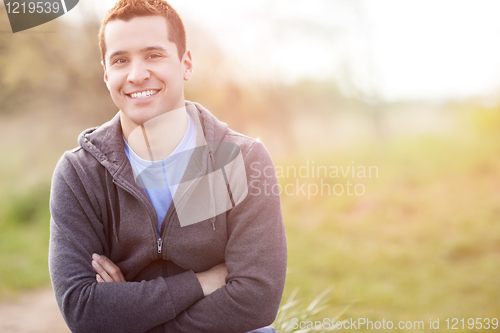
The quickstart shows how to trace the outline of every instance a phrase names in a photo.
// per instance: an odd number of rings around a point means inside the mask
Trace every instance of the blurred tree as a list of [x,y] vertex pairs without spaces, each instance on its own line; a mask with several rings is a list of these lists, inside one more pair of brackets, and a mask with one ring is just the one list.
[[[46,114],[71,115],[81,115],[102,120],[104,114],[107,118],[116,112],[103,81],[103,75],[97,43],[98,21],[88,19],[77,25],[70,25],[62,20],[55,20],[41,26],[22,32],[14,34],[5,33],[0,35],[0,114],[14,114],[35,112]],[[6,20],[6,15],[0,15],[0,20]]]

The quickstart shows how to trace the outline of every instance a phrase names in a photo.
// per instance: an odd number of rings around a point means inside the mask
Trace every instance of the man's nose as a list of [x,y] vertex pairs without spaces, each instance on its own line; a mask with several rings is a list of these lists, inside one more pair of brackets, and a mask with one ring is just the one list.
[[128,75],[128,81],[131,83],[136,84],[140,84],[144,82],[145,80],[149,79],[151,74],[149,70],[146,65],[142,62],[138,61],[132,63],[130,67],[130,71]]

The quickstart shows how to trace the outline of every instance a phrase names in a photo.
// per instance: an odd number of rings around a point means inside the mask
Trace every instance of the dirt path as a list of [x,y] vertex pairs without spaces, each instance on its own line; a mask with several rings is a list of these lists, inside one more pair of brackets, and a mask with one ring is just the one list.
[[0,332],[5,333],[68,333],[70,332],[63,320],[58,308],[51,288],[45,288],[27,292],[17,299],[13,301],[4,302],[0,302]]

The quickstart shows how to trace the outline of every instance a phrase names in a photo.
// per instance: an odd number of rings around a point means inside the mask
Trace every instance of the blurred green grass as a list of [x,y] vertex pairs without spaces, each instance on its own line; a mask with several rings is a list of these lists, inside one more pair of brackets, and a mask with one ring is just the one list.
[[[465,132],[451,137],[431,135],[399,139],[368,150],[361,149],[329,156],[323,154],[321,165],[349,166],[354,158],[357,165],[378,165],[379,178],[352,180],[364,184],[367,192],[362,196],[316,196],[308,200],[303,197],[282,196],[283,208],[289,245],[289,271],[285,295],[298,285],[306,299],[311,300],[329,286],[333,286],[331,306],[316,319],[333,318],[346,304],[355,301],[343,318],[368,318],[372,320],[412,321],[423,320],[428,330],[429,318],[496,318],[500,312],[500,265],[500,154],[500,142],[498,135],[473,132]],[[309,155],[284,162],[288,164],[304,165]],[[328,179],[333,183],[346,183],[342,179]],[[279,179],[284,187],[291,179]],[[307,181],[319,183],[318,178]]]
[[33,288],[50,284],[47,262],[49,233],[48,225],[49,217],[48,205],[49,195],[49,183],[40,183],[27,189],[15,188],[3,189],[0,204],[0,298],[12,296],[19,290]]
[[[289,266],[284,301],[296,286],[300,288],[299,296],[307,302],[312,300],[329,286],[334,288],[329,294],[331,302],[316,318],[333,318],[348,304],[354,303],[340,319],[365,317],[371,320],[424,321],[427,332],[429,318],[464,318],[492,318],[500,314],[500,268],[500,205],[500,119],[494,127],[490,118],[497,113],[485,112],[482,120],[474,115],[475,122],[466,121],[470,129],[441,135],[435,134],[408,136],[368,143],[342,150],[312,151],[275,159],[275,166],[298,168],[314,160],[314,165],[337,166],[377,166],[379,177],[365,178],[323,178],[324,182],[332,185],[345,182],[362,183],[367,191],[361,196],[314,195],[309,199],[302,195],[282,195],[282,205],[288,240]],[[50,284],[47,263],[49,214],[48,209],[49,185],[46,180],[16,188],[12,179],[3,177],[0,210],[0,297],[7,297],[17,291]],[[299,178],[300,183],[320,183],[320,178]],[[2,173],[13,175],[15,165],[11,163]],[[297,180],[284,177],[279,179],[282,186]]]

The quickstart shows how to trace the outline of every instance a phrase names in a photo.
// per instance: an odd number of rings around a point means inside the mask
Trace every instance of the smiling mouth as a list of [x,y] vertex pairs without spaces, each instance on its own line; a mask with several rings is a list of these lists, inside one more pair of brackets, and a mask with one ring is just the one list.
[[158,90],[147,90],[145,91],[128,94],[126,95],[134,99],[143,99],[149,97],[158,93],[160,91]]

